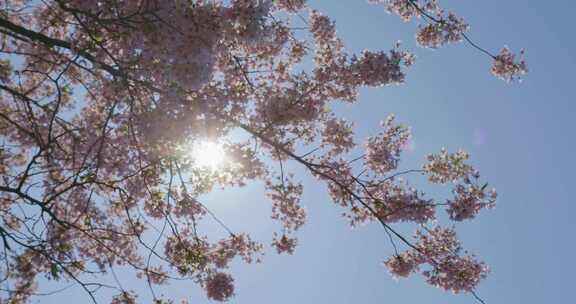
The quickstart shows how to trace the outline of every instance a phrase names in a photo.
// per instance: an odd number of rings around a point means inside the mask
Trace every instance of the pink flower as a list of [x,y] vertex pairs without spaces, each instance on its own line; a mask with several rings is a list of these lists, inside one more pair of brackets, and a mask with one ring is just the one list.
[[488,192],[485,191],[487,184],[481,187],[470,182],[463,185],[461,184],[457,185],[452,191],[454,195],[453,199],[446,201],[449,205],[447,211],[451,219],[455,221],[460,221],[473,218],[484,208],[494,208],[497,195],[496,191],[493,189]]
[[122,293],[113,297],[111,302],[109,303],[112,304],[136,304],[136,301],[137,295],[135,295],[131,292],[122,292]]
[[326,16],[315,10],[313,10],[310,16],[310,30],[316,40],[320,42],[324,42],[329,41],[335,38],[335,25],[333,21],[332,21]]
[[401,221],[410,222],[424,223],[434,218],[435,214],[434,206],[431,199],[424,199],[422,193],[413,188],[407,188],[394,184],[390,181],[378,183],[374,186],[366,187],[369,192],[367,196],[371,198],[375,209],[379,218],[389,223]]
[[476,261],[473,256],[458,257],[454,256],[444,260],[435,265],[432,270],[423,272],[424,276],[427,277],[427,282],[432,285],[457,293],[462,291],[467,292],[473,291],[475,287],[479,284],[481,280],[485,278],[489,270],[483,262]]
[[409,66],[413,63],[414,59],[412,54],[408,52],[400,50],[397,44],[396,48],[387,53],[383,51],[378,52],[364,51],[360,57],[353,56],[348,70],[351,83],[358,85],[374,87],[400,83],[404,82],[404,74],[401,68],[403,62],[405,66]]
[[303,187],[301,183],[297,183],[293,181],[291,175],[278,183],[273,183],[267,180],[266,187],[268,191],[267,195],[273,201],[272,210],[272,219],[279,220],[288,231],[293,231],[298,229],[306,222],[306,213],[300,204],[300,199],[302,195]]
[[420,26],[416,38],[418,43],[422,46],[432,48],[437,48],[449,43],[458,42],[462,40],[462,34],[469,29],[469,25],[465,23],[463,19],[451,13],[450,13],[446,19],[436,23],[431,23],[424,26]]
[[228,274],[219,272],[212,275],[207,279],[206,284],[206,290],[208,298],[218,301],[225,301],[234,295],[234,291],[233,278]]
[[408,253],[404,253],[399,255],[394,255],[385,262],[384,263],[385,265],[394,276],[399,277],[408,277],[412,273],[417,270],[419,263],[415,257]]
[[388,172],[397,168],[399,160],[400,153],[407,144],[411,136],[409,129],[403,126],[393,124],[394,119],[394,115],[390,115],[382,124],[384,131],[377,136],[368,138],[366,160],[367,166],[377,174],[383,174]]
[[284,9],[291,11],[296,11],[301,9],[305,6],[306,0],[278,0],[274,1],[275,5],[283,9]]
[[279,239],[277,239],[275,235],[272,244],[276,249],[278,254],[284,253],[290,254],[290,255],[294,253],[294,250],[297,245],[297,239],[295,238],[289,238],[285,235],[284,235]]
[[353,139],[352,124],[343,119],[331,118],[326,121],[324,129],[322,133],[322,141],[323,145],[330,146],[332,153],[337,154],[347,152],[352,149],[355,145]]
[[486,277],[489,270],[483,262],[476,260],[473,255],[460,256],[461,249],[461,244],[456,238],[456,234],[453,228],[446,228],[436,227],[426,232],[418,231],[416,237],[418,241],[413,248],[399,255],[395,255],[385,262],[385,264],[393,275],[400,277],[405,277],[416,271],[422,264],[428,264],[430,268],[421,272],[430,284],[457,293],[462,291],[470,292]]
[[456,181],[464,178],[474,173],[473,167],[463,162],[469,159],[469,154],[461,150],[455,153],[449,153],[443,148],[440,153],[427,155],[428,164],[423,165],[422,169],[429,174],[429,181],[433,183],[438,183],[443,184],[452,181]]
[[520,53],[520,60],[518,61],[515,60],[515,55],[505,46],[495,58],[491,70],[493,74],[499,78],[509,82],[514,80],[519,79],[528,72],[528,69],[526,63],[523,58],[524,53],[523,49]]

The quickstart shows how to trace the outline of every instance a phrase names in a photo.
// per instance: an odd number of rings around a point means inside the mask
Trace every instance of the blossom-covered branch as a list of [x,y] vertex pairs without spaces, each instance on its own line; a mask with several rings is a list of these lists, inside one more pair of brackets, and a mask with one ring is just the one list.
[[[332,111],[333,104],[358,102],[360,88],[403,84],[407,68],[415,63],[413,55],[396,43],[388,50],[369,50],[356,54],[347,51],[333,20],[299,0],[258,1],[254,0],[212,1],[105,0],[37,1],[18,0],[0,5],[0,258],[0,302],[25,303],[42,293],[38,277],[78,284],[93,302],[99,302],[101,289],[113,292],[110,303],[166,301],[157,290],[174,280],[187,279],[205,288],[207,298],[225,302],[235,294],[233,275],[228,268],[234,258],[249,263],[260,262],[264,247],[260,241],[230,227],[201,200],[217,187],[240,187],[260,181],[271,204],[271,217],[280,225],[268,241],[278,253],[295,254],[299,229],[307,222],[306,209],[301,199],[306,188],[285,164],[297,163],[327,185],[329,195],[353,226],[374,221],[381,225],[395,254],[385,262],[393,275],[404,277],[420,270],[429,283],[455,292],[471,292],[487,274],[487,267],[473,255],[465,254],[453,228],[432,225],[438,208],[445,208],[450,221],[468,220],[495,204],[496,194],[468,163],[466,152],[431,154],[421,168],[405,169],[401,167],[402,154],[411,140],[410,128],[396,123],[393,115],[384,120],[381,131],[365,140],[355,137],[353,124]],[[420,27],[417,39],[422,46],[435,47],[464,39],[469,26],[458,16],[444,13],[434,1],[378,1],[406,20],[421,16],[431,22]],[[526,73],[526,65],[506,49],[494,58],[493,73],[507,81]],[[192,151],[204,142],[217,143],[225,158],[215,166],[202,166]],[[415,176],[452,189],[452,198],[432,198],[407,181]],[[129,269],[149,289],[149,295],[138,294],[117,280],[114,269]],[[393,225],[398,222],[411,223],[418,229],[415,238],[400,233]],[[216,223],[223,234],[216,238],[202,226],[210,220]],[[235,131],[244,131],[248,137],[230,137]],[[279,170],[269,164],[278,162]],[[352,157],[359,150],[362,156]]]

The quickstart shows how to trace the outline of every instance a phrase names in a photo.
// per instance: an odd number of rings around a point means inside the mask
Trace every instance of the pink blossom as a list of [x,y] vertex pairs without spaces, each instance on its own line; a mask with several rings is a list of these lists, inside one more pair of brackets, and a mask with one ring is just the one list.
[[274,1],[276,6],[281,7],[279,8],[285,9],[291,11],[296,11],[301,9],[305,6],[306,0],[276,0],[278,1]]
[[395,255],[384,263],[394,275],[404,277],[408,276],[416,270],[423,267],[422,264],[428,264],[430,269],[421,271],[426,278],[429,284],[457,293],[462,291],[467,292],[473,291],[477,287],[481,280],[487,276],[488,269],[484,263],[475,259],[472,255],[460,256],[462,248],[460,243],[456,238],[455,230],[448,228],[436,227],[426,232],[417,231],[417,241],[415,247],[399,255]]
[[412,273],[418,269],[419,262],[417,258],[408,253],[404,253],[400,255],[394,255],[387,260],[384,264],[390,271],[394,276],[401,277],[408,277]]
[[322,44],[327,43],[332,40],[336,38],[335,35],[335,23],[326,16],[315,10],[313,10],[310,15],[310,31],[314,36],[315,40]]
[[260,259],[259,255],[262,250],[262,245],[251,240],[249,236],[245,234],[240,234],[238,235],[234,235],[220,241],[212,246],[209,250],[208,257],[215,267],[220,268],[226,268],[232,259],[237,256],[241,257],[244,262],[251,263],[255,260],[259,263]]
[[433,270],[423,272],[424,276],[427,277],[427,282],[431,285],[455,292],[471,292],[477,287],[481,280],[485,278],[489,270],[485,264],[476,260],[471,256],[466,256],[464,257],[454,257],[448,258],[433,266]]
[[388,172],[397,168],[401,151],[407,144],[411,136],[409,129],[400,125],[394,125],[394,115],[390,115],[382,124],[384,131],[377,136],[368,138],[367,146],[366,161],[369,168],[380,175]]
[[374,52],[366,51],[358,58],[354,56],[351,60],[349,71],[352,83],[365,86],[380,86],[401,83],[404,81],[404,74],[401,68],[401,63],[405,63],[406,66],[412,65],[414,59],[413,55],[405,51],[402,51],[397,48],[388,53],[382,52]]
[[270,181],[267,182],[266,187],[268,191],[268,195],[272,200],[273,203],[272,208],[272,218],[280,221],[288,231],[293,231],[299,229],[305,222],[306,214],[304,209],[300,205],[300,198],[304,187],[299,183],[294,183],[290,176],[285,180],[280,180],[280,182],[275,184]]
[[136,304],[137,295],[136,295],[132,292],[122,292],[121,294],[114,296],[110,304]]
[[275,235],[272,244],[275,247],[278,254],[285,253],[291,255],[293,254],[298,242],[296,238],[291,238],[287,237],[284,233],[280,239],[277,239]]
[[185,194],[182,199],[177,202],[173,210],[174,214],[178,217],[187,217],[193,220],[198,219],[206,214],[206,211],[201,204],[195,199],[186,194]]
[[495,58],[491,70],[493,74],[499,78],[509,82],[514,80],[519,79],[528,72],[528,69],[526,63],[523,58],[524,53],[523,49],[520,53],[520,59],[521,60],[517,61],[514,54],[505,46],[501,51]]
[[218,301],[225,301],[234,295],[234,291],[233,278],[228,274],[219,272],[212,275],[207,279],[206,284],[206,290],[208,298]]
[[355,146],[353,141],[352,124],[342,119],[332,118],[326,121],[322,136],[322,141],[324,145],[328,145],[332,146],[331,151],[336,154],[347,152]]
[[368,197],[370,198],[379,218],[389,223],[401,221],[423,223],[435,218],[435,209],[431,200],[423,198],[423,193],[417,191],[416,189],[403,187],[395,184],[390,181],[385,181],[366,188]]
[[454,198],[447,201],[449,206],[447,210],[451,220],[460,221],[473,218],[484,208],[494,208],[497,194],[494,188],[487,193],[485,190],[485,186],[481,187],[472,183],[468,183],[461,185],[463,184],[456,185],[452,191],[454,195]]
[[442,20],[437,23],[433,23],[419,27],[416,38],[418,43],[423,47],[437,48],[448,43],[457,42],[461,41],[463,33],[468,30],[469,26],[465,23],[463,19],[453,14],[449,14],[446,20]]
[[443,148],[439,154],[430,154],[427,156],[428,164],[423,165],[422,169],[429,174],[429,180],[434,183],[445,183],[462,179],[474,173],[473,168],[464,162],[469,158],[469,154],[461,150],[455,153],[449,153]]

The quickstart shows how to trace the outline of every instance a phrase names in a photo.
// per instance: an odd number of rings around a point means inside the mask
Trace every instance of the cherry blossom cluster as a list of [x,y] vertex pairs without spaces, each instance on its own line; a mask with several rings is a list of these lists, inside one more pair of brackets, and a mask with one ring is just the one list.
[[[449,43],[459,42],[463,40],[465,33],[469,30],[469,26],[463,18],[451,12],[447,12],[439,6],[437,0],[370,0],[369,2],[377,4],[383,4],[388,12],[392,14],[397,15],[404,21],[409,21],[415,18],[422,20],[418,27],[416,35],[416,40],[420,46],[431,48],[438,48]],[[494,59],[491,70],[493,75],[508,82],[519,79],[528,72],[527,64],[523,59],[515,60],[516,55],[512,53],[506,46],[498,55],[491,55]],[[473,43],[470,44],[474,47],[485,53],[491,54]],[[520,51],[520,57],[523,57],[524,51]]]
[[169,214],[171,210],[171,206],[167,204],[167,203],[164,197],[162,197],[162,193],[158,192],[152,192],[150,199],[146,200],[144,204],[144,211],[150,216],[158,219],[162,218],[167,214]]
[[283,125],[298,122],[305,122],[313,120],[318,117],[322,109],[323,103],[313,99],[305,98],[302,95],[299,91],[289,88],[274,88],[274,90],[270,90],[257,104],[259,117],[267,122],[273,122],[278,125]]
[[111,302],[109,303],[112,304],[136,304],[137,302],[137,295],[134,294],[130,292],[122,292],[122,293],[113,297]]
[[494,59],[493,65],[491,70],[494,75],[504,80],[509,82],[518,79],[527,73],[528,71],[527,65],[524,59],[523,60],[524,51],[520,51],[520,60],[516,60],[516,55],[512,53],[506,46],[501,51]]
[[404,21],[409,21],[415,18],[420,18],[424,15],[435,15],[442,16],[443,11],[438,4],[438,0],[369,0],[370,3],[377,4],[383,4],[387,12],[391,14],[398,15]]
[[403,278],[407,277],[414,272],[418,270],[419,264],[420,266],[418,255],[415,255],[411,252],[405,252],[401,254],[396,254],[392,256],[383,263],[395,277],[403,277]]
[[241,234],[237,235],[233,235],[226,239],[221,240],[210,248],[208,256],[211,262],[218,268],[227,268],[234,257],[239,256],[243,261],[247,263],[260,262],[261,257],[259,255],[262,250],[262,245],[256,242],[251,240],[249,236],[245,234]]
[[165,255],[178,270],[182,275],[206,268],[209,262],[207,255],[209,251],[209,245],[203,240],[196,239],[198,240],[193,241],[186,239],[180,239],[176,237],[169,237],[165,243]]
[[469,28],[468,24],[466,24],[462,18],[450,13],[445,20],[442,20],[441,22],[429,24],[424,26],[420,26],[416,36],[417,43],[424,47],[437,48],[449,43],[458,42],[462,40],[462,33],[466,32]]
[[477,287],[481,280],[487,277],[488,269],[484,263],[478,261],[472,256],[465,256],[463,257],[456,257],[446,258],[432,269],[433,270],[423,272],[424,276],[427,277],[427,282],[432,285],[446,290],[450,290],[456,293],[464,291],[465,292],[471,292]]
[[335,23],[326,16],[316,11],[312,11],[310,17],[310,30],[313,35],[316,46],[314,59],[315,65],[314,78],[323,85],[322,88],[325,94],[333,98],[349,101],[356,100],[359,86],[382,86],[402,83],[405,77],[402,67],[407,67],[413,64],[414,56],[409,52],[400,49],[398,43],[390,52],[378,51],[365,51],[358,55],[345,53],[343,42],[336,36]]
[[474,256],[468,255],[460,255],[462,250],[460,242],[456,238],[456,234],[453,228],[442,228],[438,226],[426,232],[418,231],[416,236],[418,240],[415,247],[401,254],[397,254],[393,256],[384,263],[387,266],[391,273],[399,277],[406,277],[420,268],[425,264],[429,265],[430,269],[422,270],[422,274],[426,277],[429,284],[457,293],[460,292],[469,292],[473,290],[488,273],[488,269],[484,263],[476,260]]
[[284,228],[291,232],[297,230],[305,223],[306,215],[305,210],[300,205],[300,201],[303,190],[302,184],[293,182],[292,177],[289,177],[275,184],[269,181],[266,186],[268,197],[273,201],[272,210],[272,218],[281,222]]
[[443,148],[440,153],[427,155],[428,162],[422,168],[425,172],[429,174],[429,181],[433,183],[440,183],[442,184],[459,180],[464,178],[474,173],[473,168],[464,162],[469,159],[469,154],[466,152],[461,150],[454,153],[450,153]]
[[193,198],[188,195],[184,195],[182,199],[177,202],[174,208],[173,212],[175,216],[180,217],[188,217],[189,219],[196,220],[200,218],[206,214],[206,210],[203,207],[197,200]]
[[326,121],[322,135],[322,141],[323,145],[332,147],[332,153],[339,154],[347,152],[351,150],[355,145],[353,138],[353,124],[343,119],[336,118],[332,118]]
[[452,190],[454,197],[447,200],[447,211],[451,220],[460,221],[475,217],[483,208],[494,208],[497,196],[495,189],[487,190],[487,183],[481,186],[479,182],[480,174],[473,167],[466,163],[469,157],[468,153],[461,151],[454,153],[450,153],[443,149],[437,154],[431,154],[427,156],[428,163],[424,164],[422,168],[427,175],[430,182],[443,184],[451,182],[456,184]]
[[410,52],[399,50],[398,46],[388,54],[385,52],[373,52],[367,51],[363,52],[359,58],[353,56],[349,67],[350,71],[351,82],[359,85],[375,87],[390,84],[396,84],[404,82],[404,73],[402,72],[400,62],[407,66],[413,65],[414,57]]
[[337,39],[336,35],[335,24],[328,16],[321,14],[318,10],[313,10],[310,15],[310,31],[313,35],[315,40],[319,44],[330,45],[330,41],[331,42]]
[[269,32],[264,18],[269,14],[272,7],[272,0],[266,0],[254,1],[250,0],[234,0],[231,7],[227,12],[227,17],[228,17],[234,20],[233,25],[234,29],[243,40],[252,42],[264,39]]
[[407,0],[369,0],[370,3],[378,4],[383,3],[386,9],[389,13],[397,15],[401,17],[404,21],[408,21],[415,17],[419,16],[418,10]]
[[395,117],[391,114],[387,119],[382,122],[382,126],[385,130],[377,136],[369,138],[366,147],[366,164],[370,169],[379,174],[384,174],[397,168],[401,151],[406,147],[411,136],[409,129],[401,125],[395,125],[394,122]]
[[434,218],[435,210],[432,200],[422,198],[423,194],[413,188],[408,188],[395,184],[388,180],[367,188],[367,194],[371,199],[377,213],[377,217],[389,223],[401,221],[421,223],[425,223]]
[[165,271],[162,265],[158,266],[151,266],[146,269],[142,271],[137,273],[136,276],[138,279],[146,278],[149,283],[157,285],[163,285],[167,283],[168,281],[168,277],[166,269]]
[[189,238],[184,238],[185,234],[180,237],[172,237],[168,238],[164,245],[166,257],[168,257],[173,265],[177,267],[179,272],[183,274],[194,274],[200,277],[216,269],[222,269],[227,268],[230,262],[237,256],[241,257],[246,263],[260,262],[259,255],[262,249],[261,245],[251,240],[249,236],[244,234],[236,235],[232,235],[228,238],[222,239],[216,243],[211,244],[205,239],[201,239],[197,237]]
[[343,44],[336,35],[335,24],[330,18],[315,10],[311,12],[309,19],[310,29],[316,45],[315,51],[316,53],[314,58],[315,66],[314,76],[318,81],[326,83],[338,77],[343,67],[348,61],[343,49]]
[[306,0],[276,0],[275,3],[279,8],[285,9],[289,11],[297,11],[305,7]]
[[234,295],[234,284],[233,286],[234,279],[228,273],[219,272],[210,276],[207,280],[206,285],[206,289],[208,298],[218,301],[225,301]]
[[220,27],[218,23],[218,9],[208,4],[204,5],[198,5],[193,10],[186,1],[156,1],[154,10],[157,20],[138,34],[130,35],[123,46],[124,51],[128,52],[132,51],[134,56],[139,57],[144,66],[133,67],[137,77],[166,84],[176,83],[182,87],[187,87],[193,90],[199,88],[211,79],[216,59],[216,44],[221,34]]
[[497,198],[497,193],[495,189],[486,190],[487,184],[479,186],[477,182],[470,181],[469,178],[465,179],[463,184],[456,185],[452,191],[455,196],[447,201],[448,205],[447,211],[451,219],[457,221],[474,218],[483,208],[492,208],[495,206],[495,202]]
[[383,2],[388,12],[398,15],[405,21],[409,21],[413,18],[423,18],[429,22],[420,24],[416,36],[416,40],[420,46],[431,48],[437,48],[449,43],[462,41],[462,34],[470,28],[464,19],[452,13],[445,13],[439,6],[436,0],[381,0],[379,1],[371,1],[376,3]]
[[284,234],[279,238],[275,235],[272,242],[272,246],[274,246],[275,247],[278,254],[285,253],[289,254],[293,254],[298,242],[296,238],[291,238]]

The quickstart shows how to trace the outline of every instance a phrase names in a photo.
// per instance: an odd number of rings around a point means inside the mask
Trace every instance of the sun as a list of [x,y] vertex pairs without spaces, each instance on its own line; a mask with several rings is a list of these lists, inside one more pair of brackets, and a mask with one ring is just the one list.
[[196,141],[191,144],[191,149],[190,156],[195,166],[208,169],[215,170],[222,166],[226,160],[226,154],[224,148],[222,144],[217,142],[205,140],[199,140],[201,141]]

